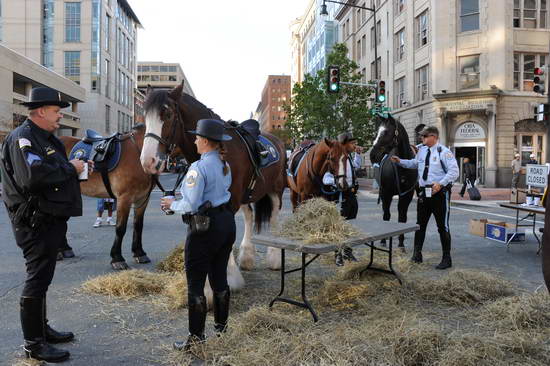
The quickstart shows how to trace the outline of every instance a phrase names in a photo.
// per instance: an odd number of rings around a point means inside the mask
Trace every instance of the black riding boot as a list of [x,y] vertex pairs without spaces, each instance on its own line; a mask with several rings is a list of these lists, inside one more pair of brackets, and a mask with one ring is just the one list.
[[343,258],[346,260],[356,262],[359,260],[354,256],[353,252],[353,249],[350,247],[344,247],[343,254]]
[[423,244],[414,243],[413,255],[411,258],[411,262],[418,263],[422,263],[423,261],[422,254],[422,250]]
[[220,292],[213,292],[213,305],[214,319],[215,323],[214,326],[215,330],[218,335],[226,331],[227,327],[227,322],[229,314],[230,298],[230,292],[229,288],[224,291]]
[[335,262],[336,266],[344,266],[344,262],[343,255],[341,250],[337,250],[336,252],[335,250]]
[[193,345],[204,342],[206,339],[204,335],[205,322],[207,313],[207,304],[205,296],[198,296],[188,295],[188,301],[189,335],[186,342],[180,341],[174,342],[173,346],[175,350],[189,352]]
[[34,297],[21,297],[20,302],[20,309],[21,323],[25,342],[24,349],[26,357],[53,363],[62,362],[68,359],[71,354],[67,351],[58,349],[46,343],[45,329],[44,308],[45,299]]
[[440,234],[441,241],[443,254],[441,262],[436,267],[436,269],[444,270],[445,269],[452,267],[452,261],[450,253],[451,249],[451,238],[449,233],[445,231],[445,233]]
[[59,332],[55,330],[48,325],[47,312],[46,298],[44,298],[44,316],[45,338],[47,342],[53,344],[71,342],[74,338],[74,334],[71,332]]

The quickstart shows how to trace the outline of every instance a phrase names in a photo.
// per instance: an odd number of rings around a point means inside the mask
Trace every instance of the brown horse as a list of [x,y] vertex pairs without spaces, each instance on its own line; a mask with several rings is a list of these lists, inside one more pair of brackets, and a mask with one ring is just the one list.
[[335,180],[337,190],[344,190],[347,184],[345,172],[347,160],[347,156],[343,146],[337,141],[329,140],[325,138],[319,143],[313,146],[308,150],[297,168],[297,173],[293,176],[287,176],[288,184],[291,190],[291,199],[293,210],[301,203],[310,198],[323,196],[323,185],[322,181],[323,177],[327,171],[333,175]]
[[[285,152],[283,143],[272,134],[261,134],[273,143],[280,156],[279,161],[261,170],[261,176],[257,178],[250,197],[246,193],[255,173],[253,166],[247,154],[246,148],[234,129],[228,129],[227,133],[232,136],[232,140],[223,143],[226,160],[230,166],[232,175],[231,194],[231,204],[234,212],[242,209],[245,220],[245,232],[240,246],[239,261],[241,269],[250,270],[254,267],[255,249],[251,241],[253,218],[252,203],[254,203],[255,229],[259,233],[265,223],[275,224],[281,205],[281,200],[285,185]],[[194,143],[195,136],[187,132],[195,129],[198,119],[209,118],[221,119],[208,108],[191,96],[182,92],[184,83],[170,91],[164,90],[148,90],[145,104],[146,118],[146,133],[141,158],[143,169],[150,174],[157,174],[163,167],[167,153],[177,146],[181,149],[187,162],[192,163],[200,158]],[[244,281],[232,255],[228,265],[228,281],[232,289],[244,287]],[[279,269],[281,264],[280,251],[274,248],[268,248],[266,258],[269,269]]]
[[[112,191],[117,200],[117,214],[116,233],[113,245],[110,252],[112,269],[121,270],[129,268],[121,252],[122,242],[126,231],[128,218],[131,206],[134,205],[134,226],[132,246],[132,251],[135,262],[140,264],[149,263],[150,261],[142,246],[142,235],[144,214],[146,209],[152,187],[152,176],[144,172],[140,163],[140,154],[143,144],[145,127],[139,124],[129,133],[121,136],[121,156],[117,167],[108,173]],[[110,198],[99,172],[92,172],[87,180],[80,183],[82,194],[87,196],[101,198]],[[61,140],[64,144],[68,156],[74,145],[81,139],[62,135]]]

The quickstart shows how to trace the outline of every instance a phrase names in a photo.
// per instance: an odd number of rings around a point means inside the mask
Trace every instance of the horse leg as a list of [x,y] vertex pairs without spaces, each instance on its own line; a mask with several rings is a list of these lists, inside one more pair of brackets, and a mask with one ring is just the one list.
[[[268,247],[266,257],[267,264],[269,269],[274,270],[279,270],[281,267],[281,250],[277,248]],[[276,193],[270,193],[269,196],[272,202],[272,209],[270,223],[270,227],[273,228],[277,225],[280,203],[279,195]]]
[[[412,191],[403,196],[401,196],[398,201],[398,222],[403,223],[407,223],[407,218],[408,208],[413,197],[414,192]],[[402,233],[399,237],[399,242],[398,247],[405,253],[404,238],[406,237]]]
[[255,247],[251,240],[253,225],[253,215],[251,206],[247,204],[241,206],[241,210],[242,210],[245,223],[244,235],[240,245],[238,261],[241,269],[246,270],[253,270],[255,263]]
[[299,201],[299,197],[298,193],[295,192],[291,190],[290,195],[291,197],[292,211],[295,212],[297,205],[298,207]]
[[144,264],[152,262],[143,249],[142,244],[142,236],[144,216],[147,205],[147,202],[143,202],[139,208],[138,207],[134,208],[134,216],[133,233],[132,250],[134,261],[139,264]]
[[117,204],[117,223],[115,233],[115,239],[110,253],[111,257],[111,265],[114,270],[125,270],[129,268],[121,252],[121,248],[124,236],[126,231],[128,218],[131,204],[129,199],[125,197],[119,197]]
[[[392,201],[392,197],[388,197],[382,197],[383,218],[383,221],[389,221],[391,218],[391,212],[390,210]],[[381,239],[381,244],[382,246],[386,246],[386,239]]]

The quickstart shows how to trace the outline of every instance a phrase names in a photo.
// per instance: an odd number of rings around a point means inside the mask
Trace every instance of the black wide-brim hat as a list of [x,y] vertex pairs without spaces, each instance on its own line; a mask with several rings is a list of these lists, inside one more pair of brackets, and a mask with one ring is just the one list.
[[61,100],[61,94],[57,90],[47,87],[39,87],[31,89],[30,98],[29,102],[24,102],[20,104],[27,107],[31,110],[44,106],[51,106],[49,105],[58,106],[64,108],[69,107],[70,103]]
[[188,131],[189,133],[201,136],[211,140],[218,141],[228,141],[232,139],[232,137],[228,135],[224,134],[225,128],[222,122],[218,120],[212,119],[202,119],[197,122],[197,126],[196,130]]

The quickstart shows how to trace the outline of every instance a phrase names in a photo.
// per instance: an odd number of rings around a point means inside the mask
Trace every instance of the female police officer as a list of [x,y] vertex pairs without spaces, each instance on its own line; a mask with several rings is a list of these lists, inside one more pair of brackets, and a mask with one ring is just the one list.
[[[230,136],[224,134],[223,122],[211,119],[198,120],[196,131],[189,131],[196,135],[195,145],[202,158],[191,165],[181,187],[182,199],[177,201],[168,197],[161,199],[161,208],[184,214],[189,225],[185,246],[185,264],[188,287],[189,335],[187,342],[174,342],[174,349],[188,351],[193,344],[205,340],[204,331],[207,308],[207,303],[204,294],[204,287],[207,275],[214,294],[213,302],[215,326],[216,332],[223,332],[226,327],[229,309],[229,288],[227,282],[227,266],[235,238],[236,226],[233,212],[229,208],[231,177],[229,166],[219,155],[220,142],[230,140]],[[204,210],[209,203],[211,208]],[[205,224],[205,215],[209,223]]]

